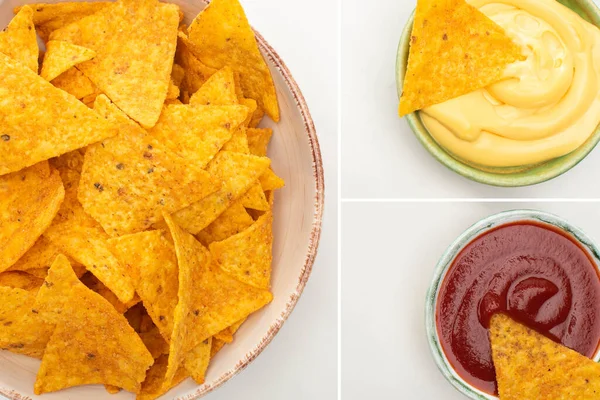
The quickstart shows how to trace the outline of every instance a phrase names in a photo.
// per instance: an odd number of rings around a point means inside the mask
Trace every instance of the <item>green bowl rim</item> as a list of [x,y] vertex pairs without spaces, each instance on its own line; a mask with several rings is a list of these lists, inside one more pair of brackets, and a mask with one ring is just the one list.
[[[457,254],[477,236],[498,226],[517,221],[531,221],[544,223],[557,227],[580,243],[594,261],[600,275],[600,250],[593,240],[579,228],[564,219],[553,214],[537,210],[527,209],[515,209],[491,215],[480,220],[468,228],[448,247],[439,260],[435,268],[433,279],[426,296],[425,307],[425,320],[427,337],[431,353],[438,368],[445,378],[460,392],[473,400],[498,400],[498,397],[490,395],[479,390],[464,381],[452,367],[445,355],[440,343],[435,322],[436,307],[439,291],[445,277]],[[592,359],[596,362],[600,361],[600,345]]]
[[[481,170],[460,161],[455,158],[436,142],[423,124],[418,111],[406,116],[407,121],[414,134],[425,149],[447,168],[471,180],[493,186],[506,187],[516,187],[533,185],[541,183],[562,175],[580,163],[594,148],[600,140],[600,125],[582,146],[568,154],[548,161],[521,172],[513,173],[496,173]],[[404,28],[398,46],[396,60],[396,80],[398,99],[401,96],[407,61],[409,45],[415,14],[414,10]],[[600,8],[591,0],[577,0],[578,4],[583,8],[593,24],[600,28]],[[573,157],[576,151],[578,156]]]

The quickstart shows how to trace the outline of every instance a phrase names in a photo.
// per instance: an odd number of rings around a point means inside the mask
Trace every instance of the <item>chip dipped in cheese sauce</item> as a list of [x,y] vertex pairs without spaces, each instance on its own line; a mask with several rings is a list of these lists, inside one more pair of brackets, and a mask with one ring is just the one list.
[[600,30],[563,5],[554,0],[469,0],[472,4],[504,29],[509,37],[522,47],[527,59],[510,64],[504,72],[504,79],[488,87],[422,110],[421,117],[426,127],[438,143],[456,156],[468,162],[490,167],[508,167],[535,164],[568,154],[582,145],[594,132],[600,121]]

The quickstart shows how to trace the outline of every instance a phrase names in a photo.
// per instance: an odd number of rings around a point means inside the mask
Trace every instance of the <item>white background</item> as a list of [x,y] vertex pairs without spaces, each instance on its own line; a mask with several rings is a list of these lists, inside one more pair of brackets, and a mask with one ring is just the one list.
[[600,168],[600,150],[596,149],[577,166],[559,178],[535,186],[523,188],[497,188],[473,182],[449,170],[431,156],[418,141],[404,119],[400,119],[397,114],[398,101],[395,76],[396,51],[401,33],[416,4],[416,0],[342,0],[342,147],[342,198],[441,198],[454,197],[469,198],[492,197],[496,198],[513,197],[587,197],[600,198],[600,180],[595,178]]
[[447,383],[433,361],[426,338],[424,313],[426,293],[433,277],[433,272],[438,259],[459,234],[483,217],[502,211],[520,208],[537,209],[556,214],[582,229],[597,243],[600,238],[600,205],[596,203],[472,203],[466,202],[442,203],[342,203],[342,395],[344,400],[386,399],[429,400],[435,399],[452,400],[467,399]]

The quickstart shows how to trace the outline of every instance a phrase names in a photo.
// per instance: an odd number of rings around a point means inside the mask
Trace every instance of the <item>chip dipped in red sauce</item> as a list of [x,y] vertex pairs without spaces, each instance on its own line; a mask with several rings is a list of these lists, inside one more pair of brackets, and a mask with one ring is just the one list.
[[503,225],[482,234],[470,242],[453,261],[440,287],[436,307],[436,326],[441,346],[448,360],[457,373],[469,384],[488,394],[497,394],[495,374],[488,332],[489,322],[493,314],[501,312],[560,343],[590,358],[596,353],[600,339],[600,281],[595,262],[579,243],[565,232],[551,225],[528,221],[522,221]]

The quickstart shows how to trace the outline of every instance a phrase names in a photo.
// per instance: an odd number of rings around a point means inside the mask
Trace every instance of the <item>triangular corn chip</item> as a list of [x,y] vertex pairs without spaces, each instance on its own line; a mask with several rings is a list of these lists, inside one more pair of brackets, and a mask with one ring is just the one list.
[[111,139],[89,146],[86,152],[78,196],[86,212],[96,219],[111,236],[140,232],[162,219],[162,211],[174,212],[216,191],[220,185],[219,181],[193,162],[193,158],[186,160],[178,156],[159,144],[155,143],[149,134],[114,106],[105,96],[101,95],[96,101],[95,110],[102,116],[120,127],[120,133]]
[[493,359],[496,372],[500,400],[551,400],[555,399],[570,400],[597,399],[600,392],[600,365],[592,360],[516,322],[506,315],[496,314],[491,318],[490,335]]
[[241,201],[243,205],[247,208],[261,211],[265,211],[269,210],[269,205],[266,200],[264,192],[260,183],[256,181],[256,183],[252,185],[246,193],[241,197]]
[[81,277],[81,282],[85,284],[88,288],[102,296],[105,299],[113,306],[118,313],[123,314],[129,309],[138,304],[141,300],[136,294],[131,301],[125,303],[121,302],[114,293],[99,280],[96,276],[91,273],[88,273]]
[[264,192],[275,190],[281,188],[285,186],[284,180],[275,174],[271,169],[267,169],[264,174],[260,176],[259,181],[262,188]]
[[38,238],[50,225],[64,199],[65,193],[61,179],[58,171],[49,168],[48,163],[44,161],[29,168],[0,177],[0,272],[5,271],[19,260],[35,243]]
[[197,238],[206,246],[213,242],[221,241],[242,231],[251,226],[255,222],[245,209],[240,200],[235,202],[228,208],[215,220],[203,230],[197,234]]
[[94,50],[98,56],[76,66],[125,113],[144,127],[152,127],[157,121],[167,94],[171,69],[177,41],[177,27],[179,23],[178,6],[171,4],[160,3],[156,0],[119,0],[93,14],[53,32],[50,36],[50,40],[62,40]]
[[190,50],[201,62],[213,68],[222,68],[227,65],[239,74],[241,86],[245,96],[256,100],[260,107],[275,121],[279,121],[279,108],[274,84],[268,67],[260,51],[253,31],[238,0],[213,0],[195,19],[189,27],[189,40],[191,44]]
[[168,341],[172,335],[175,309],[178,302],[178,272],[177,259],[173,245],[165,235],[163,231],[155,230],[123,236],[109,240],[109,244],[113,250],[113,252],[126,267],[129,272],[137,292],[154,323],[159,329],[164,338]]
[[118,131],[104,119],[68,94],[54,86],[33,72],[0,53],[0,74],[3,78],[0,82],[4,100],[0,104],[0,112],[3,116],[3,129],[0,138],[0,175],[15,171],[42,161],[85,146],[89,144],[115,135]]
[[9,24],[7,28],[0,33],[0,51],[28,68],[36,74],[38,73],[38,58],[39,50],[33,22],[32,18],[33,12],[32,8],[28,6],[23,6]]
[[189,50],[189,40],[186,34],[180,31],[178,34],[177,48],[175,57],[175,61],[182,67],[185,73],[181,85],[181,90],[189,94],[193,94],[200,89],[203,84],[218,70],[207,66],[197,59]]
[[236,95],[233,71],[230,67],[224,67],[211,76],[202,86],[199,90],[190,97],[189,104],[193,106],[200,105],[227,105],[238,104],[238,100]]
[[91,80],[87,77],[75,67],[72,67],[60,75],[53,79],[51,83],[56,87],[63,90],[79,99],[83,98],[90,95],[95,94],[98,90]]
[[172,79],[169,82],[168,90],[167,92],[166,101],[169,100],[178,100],[178,98],[180,94],[180,90],[178,86],[174,83]]
[[174,84],[179,88],[180,88],[184,79],[185,75],[185,69],[180,65],[175,63],[172,67],[171,74],[171,79]]
[[212,338],[208,338],[194,348],[185,356],[184,367],[197,384],[203,384],[205,380],[205,375],[209,365],[210,359],[210,354],[212,346]]
[[225,343],[229,343],[233,342],[234,337],[233,336],[241,326],[246,320],[248,318],[244,318],[229,327],[214,335],[214,338],[224,341]]
[[213,358],[227,343],[224,341],[215,337],[213,337],[212,342],[211,353],[210,357]]
[[248,128],[247,131],[247,135],[248,145],[251,153],[258,156],[266,156],[267,154],[268,145],[272,136],[273,130],[269,128]]
[[248,154],[250,153],[247,140],[246,132],[246,128],[244,126],[240,126],[233,131],[230,140],[226,142],[223,146],[221,150],[225,151],[240,152],[238,153]]
[[245,230],[220,242],[214,242],[210,244],[209,248],[215,262],[217,262],[222,269],[240,281],[259,288],[268,289],[270,286],[273,234],[272,236],[272,212],[267,212],[260,217],[254,224]]
[[84,47],[75,45],[71,43],[57,40],[51,40],[46,45],[46,50],[40,74],[46,80],[51,81],[74,66],[82,62],[92,59],[95,55],[94,51]]
[[[256,108],[255,106],[253,113],[249,122],[248,123],[248,128],[257,128],[260,123],[264,117],[265,113],[263,109],[257,106]],[[244,102],[241,103],[248,105],[247,106],[249,105]]]
[[168,355],[163,355],[157,359],[155,363],[148,371],[146,379],[143,383],[142,389],[136,397],[136,400],[152,400],[156,399],[164,394],[187,378],[189,375],[183,367],[178,370],[169,385],[164,385],[164,380],[167,369],[168,359]]
[[46,348],[34,387],[35,394],[40,394],[85,384],[106,384],[137,392],[141,389],[141,383],[145,378],[146,370],[155,362],[137,334],[129,325],[126,318],[115,310],[110,303],[78,281],[66,258],[60,255],[50,269],[49,274],[36,300],[35,308],[48,322],[56,324],[56,328]]
[[418,0],[412,34],[408,65],[399,107],[399,115],[403,116],[417,110],[446,101],[485,87],[502,79],[506,66],[522,58],[521,48],[506,35],[503,29],[482,13],[464,0]]
[[158,359],[161,355],[169,353],[169,345],[160,332],[157,326],[154,325],[151,329],[139,333],[139,335],[142,340],[154,359]]
[[0,286],[5,286],[13,288],[17,288],[25,290],[37,292],[44,280],[44,278],[40,278],[21,271],[7,271],[0,274]]

